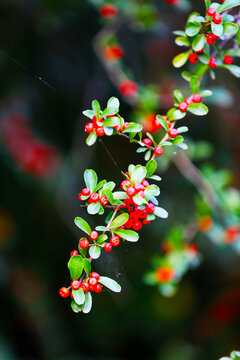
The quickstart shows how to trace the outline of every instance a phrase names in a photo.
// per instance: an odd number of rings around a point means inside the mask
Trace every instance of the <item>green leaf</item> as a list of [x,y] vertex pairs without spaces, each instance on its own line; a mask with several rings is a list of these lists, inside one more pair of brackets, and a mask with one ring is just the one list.
[[187,47],[191,45],[189,39],[185,37],[178,37],[175,39],[175,43],[179,46],[185,46]]
[[83,114],[84,115],[89,118],[92,119],[94,115],[94,112],[91,110],[86,110],[82,112]]
[[185,36],[186,38],[186,35],[184,31],[180,30],[177,30],[173,31],[173,35],[174,34],[178,36],[183,36],[184,37]]
[[134,203],[138,205],[142,205],[143,203],[147,203],[145,199],[143,198],[138,194],[137,194],[133,196],[133,199]]
[[191,77],[190,84],[192,91],[193,95],[194,94],[198,93],[199,85],[199,78],[196,76],[194,75]]
[[96,132],[94,131],[91,133],[90,133],[86,140],[86,144],[89,146],[91,146],[96,142],[97,138]]
[[190,52],[183,52],[185,53],[181,53],[174,57],[173,62],[172,62],[174,67],[176,68],[180,68],[181,67],[188,61],[189,53]]
[[103,126],[109,127],[113,127],[119,125],[120,121],[121,120],[117,117],[111,117],[107,118],[107,119],[103,121]]
[[131,176],[131,180],[134,182],[138,182],[141,183],[144,178],[145,178],[147,173],[147,169],[144,167],[140,165],[136,165],[134,169]]
[[97,281],[106,287],[114,292],[121,292],[121,286],[114,280],[110,278],[102,276],[99,277],[101,278]]
[[87,206],[87,212],[92,215],[94,215],[98,213],[101,207],[101,206],[100,202],[95,202],[97,203],[91,203],[91,204]]
[[69,269],[72,280],[76,280],[77,279],[81,276],[83,269],[83,259],[80,255],[76,255],[71,257],[68,263],[68,269]]
[[128,194],[127,196],[126,192],[122,191],[116,191],[118,192],[114,192],[113,195],[114,199],[116,199],[123,200],[128,198]]
[[75,301],[78,305],[82,305],[84,303],[85,299],[85,295],[82,289],[80,288],[77,290],[72,290],[73,297]]
[[134,231],[130,230],[116,229],[118,230],[114,230],[114,234],[115,233],[121,237],[122,238],[126,240],[131,242],[135,242],[138,241],[139,237],[139,235]]
[[90,312],[92,307],[92,296],[90,291],[89,291],[85,293],[85,301],[83,305],[83,313],[85,313],[85,314]]
[[173,108],[168,111],[167,115],[170,121],[174,120],[178,120],[184,118],[186,116],[186,112],[183,112],[175,108]]
[[83,261],[84,267],[84,271],[85,271],[87,275],[89,275],[91,271],[91,262],[86,258],[84,258]]
[[235,48],[231,49],[230,49],[223,51],[223,55],[228,55],[238,57],[240,57],[240,50],[239,48],[233,49]]
[[201,95],[203,97],[208,97],[213,95],[211,94],[213,94],[211,90],[204,90],[200,92],[199,95]]
[[128,133],[137,132],[135,133],[142,131],[142,127],[143,129],[142,125],[132,122],[131,122],[129,126],[123,131],[121,132],[124,133]]
[[206,9],[208,9],[210,7],[211,1],[212,0],[205,0]]
[[144,161],[149,161],[149,160],[151,157],[151,150],[148,150],[145,154],[144,159],[146,160]]
[[101,244],[107,240],[108,238],[109,237],[105,234],[103,234],[99,236],[96,241],[97,244]]
[[155,209],[154,214],[159,217],[161,218],[165,218],[164,219],[168,217],[168,212],[164,209],[160,207],[155,207]]
[[223,24],[219,23],[221,24],[215,24],[212,20],[211,27],[213,34],[215,34],[217,36],[221,36],[223,33]]
[[185,78],[186,81],[190,81],[192,74],[191,76],[190,72],[186,71],[183,71],[181,74],[184,80]]
[[240,67],[239,67],[235,65],[220,65],[219,67],[225,68],[226,69],[230,71],[235,77],[240,78]]
[[184,138],[182,136],[178,135],[172,142],[173,145],[178,145],[183,143],[184,142]]
[[161,181],[161,177],[157,175],[154,175],[148,178],[156,181]]
[[151,160],[147,162],[146,166],[147,172],[146,177],[149,177],[153,175],[157,169],[157,164],[155,160]]
[[99,258],[99,257],[101,253],[101,248],[98,246],[94,245],[92,246],[91,246],[89,250],[89,254],[91,258],[95,259]]
[[97,118],[100,114],[100,105],[98,101],[96,100],[95,99],[92,103],[92,108]]
[[201,24],[200,23],[188,22],[186,27],[185,31],[188,36],[192,37],[198,34],[201,28]]
[[93,192],[97,184],[98,178],[96,172],[91,169],[86,169],[84,173],[84,179],[86,186],[86,187],[90,189],[91,193]]
[[193,41],[192,46],[194,50],[194,51],[198,51],[202,49],[204,47],[206,39],[205,40],[205,36],[204,34],[200,34],[196,36]]
[[[235,35],[238,31],[239,28],[237,24],[230,22],[225,22],[223,25],[223,32],[224,36],[230,36]],[[240,49],[236,49],[239,51]]]
[[124,213],[120,215],[113,220],[111,224],[110,228],[113,229],[117,228],[123,225],[128,221],[129,217],[130,216],[126,213]]
[[225,2],[218,7],[217,10],[218,13],[221,13],[231,8],[233,8],[239,6],[240,6],[240,0],[225,0]]
[[102,188],[107,182],[106,180],[103,180],[101,181],[94,187],[93,192],[96,192]]
[[203,76],[208,69],[209,68],[208,63],[206,64],[201,64],[197,65],[196,69],[195,70],[194,75],[197,75],[199,77]]
[[98,226],[94,229],[96,229],[96,231],[108,231],[109,229],[107,227],[103,226]]
[[184,101],[184,97],[182,93],[177,89],[176,90],[175,89],[173,93],[174,97],[174,102],[178,104],[179,103]]
[[76,217],[74,220],[75,224],[83,231],[89,235],[91,231],[91,229],[88,223],[83,219],[79,217]]
[[77,303],[73,300],[72,299],[71,306],[72,310],[76,313],[78,313],[82,311],[82,305],[75,304]]
[[160,190],[158,186],[156,185],[151,185],[147,187],[146,187],[144,191],[146,197],[148,198],[150,196],[158,196],[160,194]]
[[108,188],[104,189],[103,191],[105,195],[108,199],[110,203],[110,204],[114,204],[114,199],[112,191]]
[[195,115],[202,116],[207,114],[208,113],[208,109],[207,106],[201,103],[193,103],[195,104],[190,104],[188,107],[188,111],[194,114]]
[[157,119],[165,130],[165,131],[169,131],[169,127],[166,120],[160,115],[157,115],[156,117]]
[[114,97],[112,97],[108,100],[107,105],[107,107],[110,108],[116,108],[118,109],[120,105],[118,98]]
[[187,132],[188,131],[188,127],[184,126],[180,127],[176,130],[178,130],[178,134]]
[[[198,56],[199,60],[202,64],[207,65],[209,64],[209,56],[205,53],[200,54]],[[196,72],[195,70],[195,75],[198,75],[199,76]]]

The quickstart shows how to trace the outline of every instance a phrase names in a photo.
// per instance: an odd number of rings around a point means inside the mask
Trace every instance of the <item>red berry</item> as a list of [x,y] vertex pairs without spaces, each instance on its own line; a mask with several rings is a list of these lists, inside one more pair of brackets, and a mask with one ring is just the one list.
[[113,236],[110,240],[110,244],[115,247],[119,245],[120,244],[120,240],[119,236]]
[[100,10],[100,14],[103,18],[110,19],[114,18],[117,15],[118,11],[117,7],[111,4],[103,4],[105,5],[101,6]]
[[211,7],[207,9],[207,15],[211,17],[215,15],[216,13],[216,12],[215,8],[211,8]]
[[173,127],[170,131],[169,129],[168,135],[172,138],[174,138],[178,136],[178,130],[174,128]]
[[96,293],[100,293],[102,290],[102,285],[98,283],[94,286],[94,290]]
[[126,191],[126,192],[129,197],[133,197],[135,195],[136,191],[133,187],[129,187]]
[[93,131],[94,127],[93,123],[90,123],[90,122],[86,124],[85,127],[85,132],[90,133]]
[[142,227],[142,223],[140,221],[136,221],[138,222],[133,223],[133,229],[137,231],[141,229]]
[[193,103],[193,98],[191,97],[189,97],[185,99],[185,102],[189,105]]
[[122,131],[123,130],[124,130],[131,124],[129,122],[125,122],[123,125]]
[[126,191],[126,190],[130,185],[131,187],[131,182],[129,180],[125,180],[121,182],[121,189],[125,191]]
[[198,55],[196,53],[191,53],[193,54],[190,54],[188,59],[190,60],[188,61],[194,64],[198,61]]
[[141,210],[139,214],[139,218],[144,219],[148,216],[148,211],[146,209],[142,209],[144,210]]
[[93,277],[91,277],[88,281],[89,285],[91,286],[95,286],[97,283],[97,279]]
[[79,243],[79,247],[82,249],[87,249],[89,245],[89,241],[85,238],[81,239],[80,239]]
[[117,130],[117,133],[120,133],[122,129],[120,124],[113,127]]
[[80,255],[79,254],[77,250],[73,250],[70,255],[70,258],[74,256]]
[[71,288],[74,290],[80,289],[79,288],[81,284],[80,281],[76,280],[73,280],[71,284]]
[[101,137],[105,135],[105,131],[103,127],[98,127],[96,130],[96,132],[97,136]]
[[60,287],[59,293],[61,297],[66,298],[69,296],[70,292],[68,288],[64,287],[62,287],[61,289]]
[[78,198],[81,202],[83,200],[82,197],[81,193],[78,195]]
[[100,199],[100,204],[104,206],[108,204],[108,198],[106,196],[102,196]]
[[89,196],[91,192],[90,189],[86,188],[84,188],[83,190],[82,188],[81,195],[84,196]]
[[112,249],[112,245],[110,243],[106,243],[104,246],[104,250],[108,252],[110,252]]
[[203,53],[204,51],[204,46],[203,48],[197,51],[195,51],[199,54]]
[[121,82],[119,86],[119,90],[122,95],[126,97],[132,97],[136,95],[138,91],[138,87],[137,85],[134,81],[128,80],[124,80],[126,81]]
[[228,65],[231,65],[233,62],[233,60],[231,56],[230,55],[226,55],[225,57],[224,55],[224,63]]
[[83,281],[80,285],[80,289],[81,287],[84,292],[90,291],[89,290],[89,283],[87,281]]
[[197,94],[193,94],[192,99],[194,103],[201,103],[202,99],[201,95]]
[[214,59],[213,57],[209,59],[209,66],[212,68],[216,68],[217,64],[216,66],[216,62],[215,57]]
[[133,186],[136,191],[139,192],[141,190],[145,188],[139,183],[135,183]]
[[150,220],[143,220],[143,224],[146,225],[150,223],[152,221]]
[[90,278],[94,278],[98,281],[100,279],[100,275],[99,274],[95,272],[91,272],[90,274]]
[[148,138],[146,138],[141,141],[147,146],[151,146],[152,144],[152,140]]
[[171,121],[167,120],[166,119],[168,127],[171,128],[172,124]]
[[97,241],[98,236],[99,236],[97,231],[93,230],[95,231],[91,231],[90,235],[89,235],[91,240],[95,241],[96,239]]
[[178,104],[178,109],[183,112],[185,112],[187,110],[188,106],[187,102],[184,101]]
[[132,228],[133,224],[134,223],[130,220],[129,220],[124,224],[125,228],[130,229]]
[[122,52],[121,48],[115,45],[111,45],[107,47],[106,47],[104,51],[104,56],[110,61],[114,61],[119,60],[122,56]]
[[216,24],[220,24],[222,21],[222,16],[219,14],[215,14],[213,17],[213,22]]
[[159,146],[157,146],[154,150],[154,154],[158,156],[161,156],[163,153],[163,148]]
[[161,128],[161,124],[157,118],[156,119],[156,115],[154,115],[154,118],[152,122],[152,125],[154,132],[160,129]]
[[152,203],[148,203],[146,206],[146,210],[149,211],[147,212],[151,214],[154,213],[155,209],[155,205]]
[[206,40],[209,45],[213,45],[216,41],[218,37],[214,34],[212,33],[208,35],[207,34]]
[[148,187],[149,186],[149,182],[147,180],[143,180],[141,183],[144,187]]
[[94,203],[99,201],[99,194],[97,193],[92,193],[90,196],[88,201],[90,202],[88,203]]

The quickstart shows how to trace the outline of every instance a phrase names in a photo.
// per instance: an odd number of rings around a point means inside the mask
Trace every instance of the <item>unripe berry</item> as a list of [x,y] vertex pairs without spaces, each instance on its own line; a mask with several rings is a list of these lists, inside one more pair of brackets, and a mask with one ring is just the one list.
[[152,144],[152,140],[148,138],[146,138],[141,141],[147,146],[151,146]]
[[77,250],[73,250],[70,255],[70,258],[74,256],[80,255],[79,254]]
[[202,99],[201,95],[197,94],[193,94],[192,99],[194,103],[201,103]]
[[183,112],[185,112],[187,109],[188,108],[188,104],[184,101],[182,103],[181,101],[178,105],[178,109]]
[[224,55],[224,63],[228,65],[231,65],[233,62],[233,60],[231,56],[230,55],[226,55],[225,57]]
[[190,60],[188,61],[194,64],[198,61],[198,55],[196,53],[191,53],[193,54],[190,54],[188,59]]
[[88,201],[90,202],[88,203],[94,203],[99,201],[99,194],[97,193],[92,193],[90,196]]
[[81,195],[84,196],[89,196],[91,192],[90,189],[86,188],[84,188],[83,190],[82,188]]
[[138,87],[137,85],[134,81],[128,80],[124,80],[126,81],[121,82],[119,86],[119,90],[122,95],[126,97],[132,97],[136,95],[138,91]]
[[209,60],[209,66],[212,68],[216,68],[217,64],[216,66],[216,62],[215,58],[211,57]]
[[98,283],[94,286],[94,290],[96,293],[100,293],[102,290],[102,285]]
[[178,130],[174,128],[173,127],[170,131],[169,129],[168,135],[172,138],[174,138],[178,136]]
[[211,17],[215,15],[216,13],[216,12],[215,8],[211,8],[211,7],[207,9],[207,15]]
[[110,240],[110,244],[115,247],[119,245],[120,243],[120,238],[117,236],[113,236]]
[[64,287],[62,287],[61,289],[60,287],[59,293],[61,297],[66,298],[69,296],[70,292],[68,288]]
[[89,285],[91,286],[95,286],[97,283],[97,279],[93,277],[91,277],[88,281]]
[[130,185],[131,187],[131,182],[129,180],[125,180],[121,182],[121,189],[125,191],[126,191],[126,190]]
[[79,288],[81,284],[80,281],[76,280],[73,280],[71,284],[71,288],[74,290],[80,289]]
[[136,191],[133,187],[129,187],[126,191],[126,192],[129,197],[133,197],[135,195]]
[[151,214],[154,213],[155,209],[155,205],[152,203],[148,203],[146,206],[146,210],[149,211],[147,212]]
[[157,156],[161,156],[163,153],[163,148],[161,146],[157,146],[154,150],[154,154]]
[[94,278],[98,281],[100,279],[100,275],[99,274],[95,272],[91,272],[90,274],[90,278]]
[[79,247],[82,249],[87,249],[89,245],[89,241],[85,238],[81,239],[80,239],[79,243]]
[[100,199],[100,204],[104,206],[108,204],[108,198],[106,196],[102,196]]
[[112,245],[110,243],[106,243],[104,246],[104,250],[107,252],[110,252],[112,249]]
[[213,22],[216,24],[220,24],[222,21],[222,16],[219,14],[215,14],[213,17]]
[[117,15],[118,11],[117,7],[111,4],[105,4],[101,6],[100,10],[100,14],[103,18],[110,19],[114,18]]
[[96,130],[96,132],[97,136],[101,137],[105,135],[105,131],[103,127],[98,127]]
[[98,236],[99,236],[97,231],[93,230],[95,231],[91,231],[90,235],[89,235],[91,240],[95,241],[96,239],[97,241]]
[[81,287],[84,292],[85,292],[89,291],[89,283],[87,281],[83,281],[80,286],[80,289]]
[[93,123],[90,123],[90,122],[86,124],[85,127],[85,132],[89,133],[89,134],[93,131],[94,127]]
[[142,227],[142,223],[140,221],[136,221],[138,222],[133,223],[133,229],[136,231],[140,230]]

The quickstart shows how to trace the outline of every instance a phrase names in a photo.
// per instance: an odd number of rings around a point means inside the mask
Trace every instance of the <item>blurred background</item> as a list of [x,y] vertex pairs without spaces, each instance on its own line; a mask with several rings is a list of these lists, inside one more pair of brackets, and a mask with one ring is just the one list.
[[[0,360],[27,359],[49,359],[54,360],[97,359],[216,360],[240,345],[240,266],[238,251],[217,246],[202,234],[195,239],[202,254],[201,266],[185,274],[174,297],[163,297],[156,287],[150,287],[143,282],[144,273],[149,269],[151,256],[158,253],[169,229],[175,226],[187,224],[196,210],[197,190],[179,171],[171,161],[163,160],[160,172],[162,177],[160,203],[170,214],[167,220],[158,220],[140,232],[140,241],[136,244],[127,243],[95,262],[95,270],[118,281],[122,286],[121,295],[106,291],[94,296],[93,309],[89,315],[73,314],[68,301],[58,296],[58,289],[70,282],[67,264],[71,251],[77,247],[77,242],[81,235],[72,222],[75,216],[85,217],[92,226],[100,224],[102,219],[90,216],[79,205],[78,194],[84,186],[82,175],[86,168],[93,168],[101,178],[121,182],[121,170],[125,171],[130,163],[144,163],[143,157],[132,150],[136,148],[120,137],[105,137],[92,147],[86,147],[84,127],[87,121],[81,113],[91,107],[92,99],[98,99],[103,109],[111,96],[119,97],[121,103],[120,112],[124,119],[144,122],[153,111],[164,114],[172,104],[171,91],[177,87],[184,90],[186,86],[178,71],[172,67],[172,58],[180,51],[174,43],[173,30],[182,29],[190,10],[204,11],[202,1],[179,1],[175,6],[161,0],[151,3],[147,1],[121,1],[123,10],[114,35],[123,50],[122,69],[138,83],[142,99],[141,105],[131,104],[122,97],[99,57],[96,40],[106,23],[98,14],[99,1],[3,0],[0,4],[0,178],[0,289],[1,314],[0,331]],[[213,97],[208,99],[209,115],[203,118],[189,117],[180,123],[189,125],[189,155],[198,167],[210,162],[217,170],[225,168],[231,171],[226,183],[239,189],[240,181],[239,143],[240,105],[239,81],[224,70],[218,70],[216,82],[208,78],[205,85],[214,91]]]

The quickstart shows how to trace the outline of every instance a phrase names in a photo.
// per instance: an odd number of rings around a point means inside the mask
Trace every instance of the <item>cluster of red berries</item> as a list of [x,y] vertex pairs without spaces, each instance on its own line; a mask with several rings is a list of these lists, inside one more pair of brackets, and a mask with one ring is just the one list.
[[[101,117],[97,119],[97,117],[93,115],[92,122],[87,123],[85,126],[85,132],[89,133],[89,134],[95,131],[97,136],[101,137],[105,135],[105,131],[103,125],[99,125],[99,123],[103,123],[104,119],[101,118]],[[120,124],[112,127],[117,130],[118,134],[119,133],[127,128],[130,124],[127,122],[125,122],[122,127]],[[113,115],[110,116],[110,115],[106,117],[112,117]]]
[[193,95],[187,98],[182,102],[181,101],[178,105],[178,109],[183,112],[186,112],[188,107],[188,105],[190,105],[194,103],[201,103],[202,99],[201,95],[197,94],[193,94]]
[[122,58],[123,52],[121,48],[119,46],[115,45],[110,45],[105,48],[104,53],[105,58],[110,61],[116,61]]
[[[81,282],[78,280],[73,280],[71,283],[71,289],[73,290],[77,290],[80,288],[85,292],[91,291],[93,292],[100,293],[102,290],[102,285],[97,281],[100,279],[100,275],[99,274],[95,272],[91,272],[90,277],[89,279]],[[61,297],[66,298],[70,295],[70,289],[66,287],[62,287],[61,289],[60,287],[59,293]],[[73,295],[71,291],[71,296],[73,299]]]
[[215,8],[211,7],[207,9],[207,14],[215,24],[220,24],[222,21],[222,16],[218,13],[216,12]]
[[28,119],[22,114],[17,113],[2,119],[0,126],[1,134],[4,143],[14,161],[16,162],[21,170],[31,175],[39,177],[48,177],[53,175],[59,165],[59,154],[57,150],[45,143],[37,139],[29,125]]
[[[89,240],[88,240],[85,238],[81,238],[79,241],[79,247],[82,249],[87,249],[89,246]],[[97,240],[99,235],[97,231],[93,230],[89,235],[90,239],[94,242]]]
[[[85,188],[79,193],[78,197],[80,201],[83,201],[87,199],[88,197],[88,204],[100,202],[100,203],[102,206],[106,206],[108,203],[108,199],[106,196],[102,196],[100,197],[99,193],[95,193],[97,192],[91,194],[91,193],[90,189],[86,188]],[[84,196],[84,200],[83,198]]]

